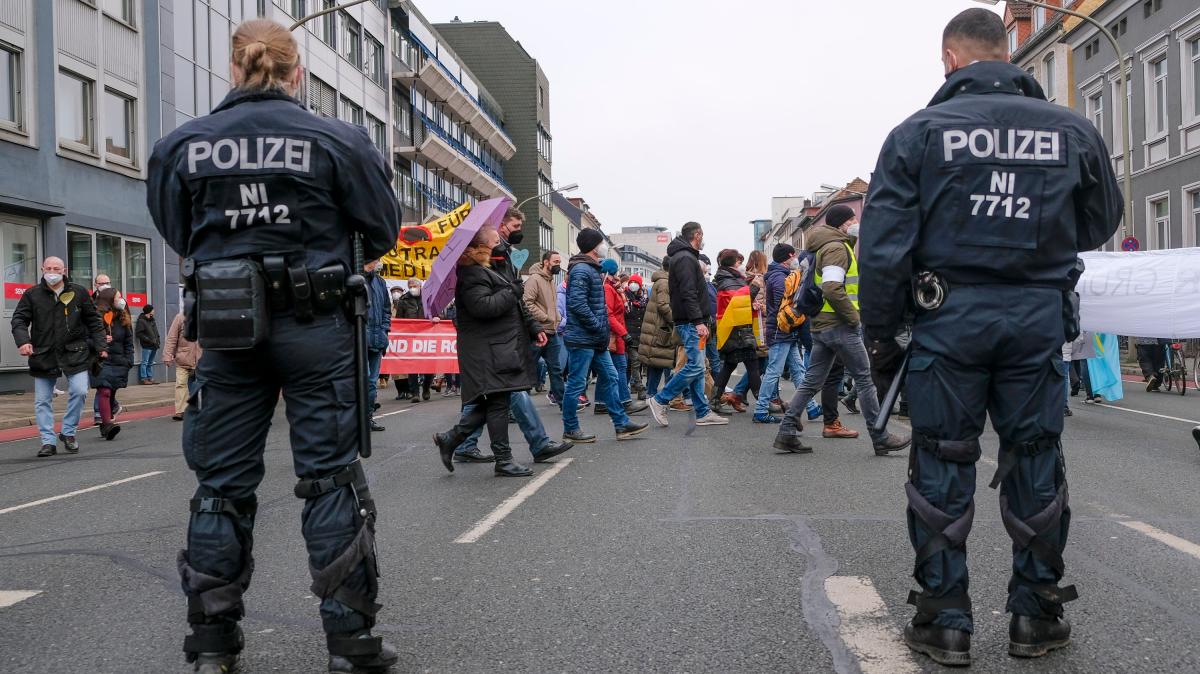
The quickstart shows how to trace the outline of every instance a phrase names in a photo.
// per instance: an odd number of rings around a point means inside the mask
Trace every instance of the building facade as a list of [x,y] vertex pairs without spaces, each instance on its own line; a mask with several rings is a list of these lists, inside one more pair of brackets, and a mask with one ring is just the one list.
[[554,249],[561,253],[565,260],[577,252],[576,238],[582,228],[582,211],[569,201],[566,197],[559,193],[554,193],[552,197],[552,220]]
[[550,120],[550,89],[548,79],[536,59],[496,21],[469,22],[454,21],[433,26],[456,51],[496,99],[505,112],[506,129],[517,149],[504,164],[506,177],[519,201],[526,201],[523,208],[526,215],[522,248],[529,249],[531,259],[540,258],[542,250],[553,247],[552,204],[553,177],[552,173],[553,143]]
[[640,275],[643,279],[643,285],[647,285],[653,273],[662,268],[662,256],[656,256],[634,245],[624,244],[616,244],[615,249],[619,257],[619,266],[620,272],[631,276],[635,274]]
[[652,256],[656,257],[659,261],[666,256],[667,246],[676,235],[667,228],[659,226],[631,226],[624,227],[618,232],[610,235],[617,246],[632,246]]
[[[1118,177],[1122,179],[1125,147],[1132,147],[1132,206],[1127,205],[1125,228],[1103,248],[1117,251],[1122,235],[1136,236],[1144,250],[1200,246],[1200,9],[1194,3],[1159,0],[1110,0],[1094,5],[1091,16],[1113,31],[1122,47],[1124,64],[1130,71],[1126,104],[1118,104],[1119,62],[1107,40],[1089,23],[1074,23],[1063,38],[1073,53],[1076,100],[1074,108],[1099,128],[1109,146]],[[1129,121],[1130,138],[1123,133],[1125,119]]]
[[505,164],[517,150],[504,125],[504,110],[446,40],[411,2],[393,2],[389,15],[391,131],[397,197],[406,209],[406,222],[424,222],[468,202],[497,197],[516,199],[505,178]]
[[[1061,41],[1064,31],[1064,19],[1068,15],[1043,8],[1007,3],[1005,17],[1009,35],[1016,35],[1017,48],[1011,52],[1011,61],[1039,81],[1049,101],[1067,107],[1074,107],[1076,93],[1073,85],[1072,52],[1069,46]],[[1047,0],[1046,4],[1062,6],[1063,0]]]

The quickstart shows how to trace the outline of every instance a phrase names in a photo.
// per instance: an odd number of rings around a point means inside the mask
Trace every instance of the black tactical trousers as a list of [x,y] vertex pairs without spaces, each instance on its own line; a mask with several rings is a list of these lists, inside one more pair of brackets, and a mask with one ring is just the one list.
[[1013,286],[955,286],[942,308],[917,319],[907,388],[914,438],[910,456],[907,517],[910,539],[917,554],[913,573],[923,591],[909,597],[918,608],[917,620],[969,631],[973,629],[965,543],[972,524],[980,436],[988,415],[1000,439],[998,481],[1003,523],[1013,541],[1012,575],[1008,587],[1007,611],[1028,616],[1062,615],[1061,603],[1073,598],[1074,588],[1058,588],[1070,517],[1061,438],[1065,366],[1061,358],[1063,331],[1059,290]]
[[253,349],[238,351],[205,351],[196,371],[183,430],[183,454],[198,480],[188,533],[188,548],[180,553],[179,563],[184,591],[189,597],[189,623],[200,624],[236,620],[243,614],[241,597],[251,578],[255,491],[264,475],[264,444],[281,392],[286,405],[295,474],[303,480],[337,478],[305,484],[302,531],[306,541],[314,593],[323,598],[319,609],[326,632],[346,632],[372,626],[377,591],[373,531],[373,507],[357,457],[356,395],[354,377],[352,327],[343,314],[317,315],[311,323],[297,322],[291,314],[272,316],[269,340]]

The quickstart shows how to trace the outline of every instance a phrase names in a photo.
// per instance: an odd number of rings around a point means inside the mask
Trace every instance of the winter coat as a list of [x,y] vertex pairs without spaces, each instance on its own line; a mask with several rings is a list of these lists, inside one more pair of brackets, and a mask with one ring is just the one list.
[[188,340],[184,335],[185,314],[179,313],[174,318],[169,328],[164,350],[164,360],[172,360],[175,366],[195,370],[202,354],[202,350],[198,343]]
[[528,311],[548,335],[556,334],[560,320],[554,280],[541,264],[534,266],[525,283],[523,293],[523,300]]
[[567,285],[565,279],[558,287],[556,291],[556,306],[559,315],[559,319],[557,331],[560,336],[564,335],[567,321],[566,300],[566,291]]
[[588,348],[599,351],[607,350],[610,333],[603,280],[599,263],[588,255],[579,254],[569,260],[566,299],[567,323],[563,341],[568,348]]
[[378,352],[385,352],[388,346],[391,321],[391,302],[388,288],[384,280],[377,274],[367,274],[369,298],[367,324],[367,347],[369,351]]
[[64,285],[62,294],[58,295],[43,281],[22,294],[11,320],[12,333],[17,347],[32,343],[35,352],[28,359],[30,375],[37,378],[56,378],[62,375],[72,375],[89,369],[91,362],[106,346],[104,324],[86,288],[68,281]]
[[[806,237],[807,249],[815,255],[816,273],[820,274],[824,268],[838,267],[847,272],[853,263],[847,245],[853,245],[851,238],[841,230],[828,225],[820,225],[809,230]],[[820,311],[811,321],[812,332],[816,333],[841,325],[858,328],[860,324],[860,315],[850,299],[842,281],[824,281],[821,286],[824,297],[834,310],[832,313]]]
[[410,293],[405,293],[400,300],[395,303],[395,317],[401,319],[417,319],[424,318],[424,312],[419,295],[415,296]]
[[100,360],[100,372],[94,379],[94,387],[99,388],[121,389],[127,386],[129,373],[134,363],[133,330],[123,324],[115,310],[106,316],[105,320],[108,324],[108,332],[112,337],[112,341],[107,344],[107,358]]
[[158,349],[161,345],[161,337],[158,330],[156,320],[153,316],[142,313],[137,317],[135,332],[135,336],[140,346],[150,349]]
[[[720,348],[720,354],[724,360],[738,362],[757,357],[757,344],[752,325],[740,325],[733,328],[725,342]],[[719,292],[735,292],[749,286],[746,279],[741,273],[734,269],[726,267],[720,267],[714,276],[714,284]],[[757,288],[750,288],[752,303],[755,298]]]
[[626,327],[624,294],[615,287],[614,279],[610,277],[604,284],[604,293],[610,333],[616,339],[610,339],[610,351],[614,354],[623,356],[626,352],[625,336],[629,334]]
[[495,393],[527,390],[536,386],[536,368],[532,354],[532,339],[541,330],[525,310],[520,292],[512,283],[487,267],[477,265],[459,266],[455,294],[457,308],[456,321],[458,328],[458,355],[461,377],[462,403],[476,402],[479,397]]
[[788,333],[782,333],[778,331],[777,316],[782,303],[787,278],[793,270],[784,265],[776,262],[771,262],[764,277],[766,296],[766,305],[764,319],[764,338],[768,347],[781,342],[793,342],[799,339],[800,330],[794,330]]
[[636,292],[626,290],[625,296],[625,324],[632,338],[632,344],[636,347],[640,340],[641,328],[646,312],[647,295],[643,289]]
[[652,284],[640,332],[639,344],[637,353],[639,362],[646,366],[670,370],[674,367],[678,342],[673,326],[669,292],[669,272],[665,269],[655,271],[651,278]]
[[681,237],[677,237],[668,245],[670,298],[671,308],[675,323],[680,324],[686,323],[697,324],[705,323],[714,313],[715,308],[709,298],[699,259],[699,252]]

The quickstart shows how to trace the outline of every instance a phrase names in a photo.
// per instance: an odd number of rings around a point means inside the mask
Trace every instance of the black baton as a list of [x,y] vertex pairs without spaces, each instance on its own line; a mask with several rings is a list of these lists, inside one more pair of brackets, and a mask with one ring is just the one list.
[[880,412],[871,430],[873,435],[878,436],[885,432],[894,406],[899,396],[905,380],[909,365],[912,349],[912,342],[906,348],[902,362],[881,404]]
[[368,297],[366,280],[362,275],[353,274],[346,281],[353,318],[354,332],[354,356],[357,424],[358,428],[358,452],[361,457],[366,458],[371,456],[370,412],[368,394],[368,371],[366,330],[368,306]]

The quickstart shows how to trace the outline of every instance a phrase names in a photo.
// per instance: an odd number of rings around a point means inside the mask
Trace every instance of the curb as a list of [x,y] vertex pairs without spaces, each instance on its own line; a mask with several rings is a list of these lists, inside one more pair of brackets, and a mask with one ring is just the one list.
[[[121,412],[130,412],[169,406],[174,406],[174,398],[172,394],[172,397],[160,400],[146,401],[135,403],[121,404]],[[27,417],[19,417],[0,420],[0,431],[37,425],[36,416],[32,415]],[[55,422],[60,422],[66,414],[56,412],[54,416]],[[81,417],[87,415],[91,408],[86,406]]]

